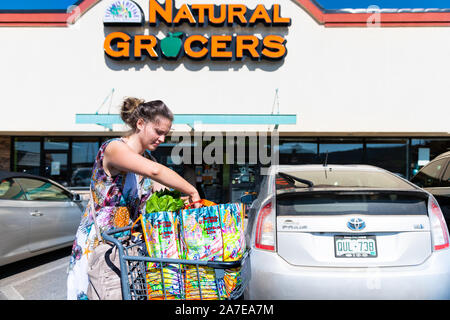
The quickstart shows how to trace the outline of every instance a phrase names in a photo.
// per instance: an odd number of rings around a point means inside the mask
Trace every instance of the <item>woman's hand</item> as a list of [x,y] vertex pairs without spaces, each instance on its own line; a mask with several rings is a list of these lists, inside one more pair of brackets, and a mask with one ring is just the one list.
[[201,206],[201,204],[197,201],[201,200],[201,199],[197,190],[195,188],[194,190],[196,191],[189,195],[187,201],[188,199],[189,204],[191,204],[193,203],[194,208],[200,208]]

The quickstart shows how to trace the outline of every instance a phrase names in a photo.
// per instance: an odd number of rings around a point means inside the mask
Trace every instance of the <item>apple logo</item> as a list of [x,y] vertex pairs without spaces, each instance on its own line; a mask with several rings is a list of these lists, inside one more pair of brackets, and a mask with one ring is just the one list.
[[161,50],[165,57],[170,58],[176,58],[180,52],[182,45],[182,40],[179,38],[184,34],[181,32],[177,32],[173,33],[169,31],[167,37],[161,40],[160,43]]

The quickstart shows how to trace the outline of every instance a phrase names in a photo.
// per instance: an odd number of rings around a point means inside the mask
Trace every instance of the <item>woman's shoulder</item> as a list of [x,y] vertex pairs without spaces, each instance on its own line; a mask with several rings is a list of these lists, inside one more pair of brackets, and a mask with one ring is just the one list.
[[106,148],[111,142],[116,141],[122,141],[121,138],[112,138],[103,142],[100,147],[96,157],[96,161],[102,164],[105,153]]
[[123,141],[122,138],[118,137],[119,138],[112,138],[107,140],[102,143],[100,149],[103,149],[104,150],[108,144],[109,145],[111,142],[116,141]]

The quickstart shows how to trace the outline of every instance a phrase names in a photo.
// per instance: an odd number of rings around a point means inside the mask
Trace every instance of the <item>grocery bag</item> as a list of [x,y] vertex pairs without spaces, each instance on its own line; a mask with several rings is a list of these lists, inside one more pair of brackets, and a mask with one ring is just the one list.
[[[177,218],[175,212],[158,212],[156,213],[146,213],[141,215],[143,231],[147,250],[150,257],[180,259],[181,255],[178,234]],[[184,286],[181,266],[177,264],[164,264],[147,262],[147,266],[146,278],[148,293],[148,299],[154,300],[173,299],[183,299],[183,294]]]
[[[201,200],[202,204],[207,206],[195,209],[186,209],[180,211],[180,224],[181,228],[180,237],[180,241],[184,255],[182,259],[195,260],[220,261],[236,261],[242,258],[245,251],[244,222],[244,205],[235,203],[217,205],[211,202],[205,200]],[[195,266],[187,266],[184,279],[186,295],[186,299],[200,299],[200,290],[203,299],[213,299],[229,297],[230,293],[240,284],[241,280],[240,268],[225,270],[225,276],[217,282],[216,280],[214,268],[204,267],[199,267],[200,280]]]
[[[219,206],[220,212],[220,218],[224,252],[223,261],[236,261],[241,259],[245,252],[246,247],[244,229],[244,219],[245,205],[240,203],[231,203],[229,204],[224,204]],[[224,286],[226,291],[226,295],[228,298],[233,290],[234,290],[242,284],[242,277],[241,268],[235,268],[231,269],[226,269],[224,277]]]
[[[180,234],[180,240],[183,250],[183,259],[192,260],[223,261],[223,243],[221,231],[220,218],[217,205],[212,207],[203,207],[195,209],[180,210],[181,231]],[[197,272],[197,267],[192,265],[187,265],[185,272],[185,285],[186,299],[191,300],[200,299],[200,292],[203,299],[217,299],[219,296],[219,289],[216,282],[215,273],[213,268],[205,267],[198,267],[198,275]]]

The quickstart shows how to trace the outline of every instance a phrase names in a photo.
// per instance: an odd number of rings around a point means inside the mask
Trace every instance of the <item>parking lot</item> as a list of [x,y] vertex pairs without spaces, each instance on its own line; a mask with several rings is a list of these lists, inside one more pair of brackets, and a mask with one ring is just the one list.
[[44,254],[28,259],[0,267],[0,300],[66,300],[66,282],[67,276],[66,271],[69,264],[71,247],[67,247],[56,251]]
[[[0,300],[65,300],[67,293],[67,284],[66,286],[67,275],[66,271],[70,260],[71,247],[67,247],[62,249],[37,256],[0,267]],[[246,218],[245,224],[248,222]]]

